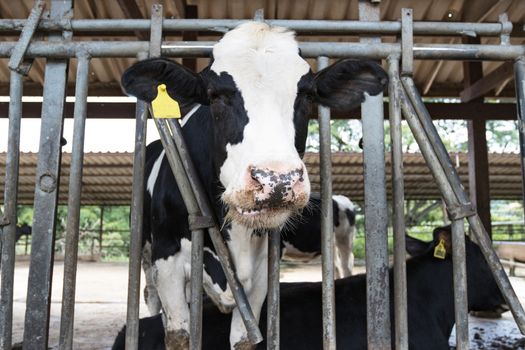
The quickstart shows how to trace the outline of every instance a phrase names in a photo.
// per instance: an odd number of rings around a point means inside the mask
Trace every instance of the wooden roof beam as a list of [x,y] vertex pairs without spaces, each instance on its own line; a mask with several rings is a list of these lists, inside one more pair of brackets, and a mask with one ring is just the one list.
[[509,62],[505,62],[493,71],[464,89],[460,94],[461,100],[464,102],[469,102],[479,97],[483,97],[489,92],[497,88],[502,84],[509,80],[513,75],[513,64]]

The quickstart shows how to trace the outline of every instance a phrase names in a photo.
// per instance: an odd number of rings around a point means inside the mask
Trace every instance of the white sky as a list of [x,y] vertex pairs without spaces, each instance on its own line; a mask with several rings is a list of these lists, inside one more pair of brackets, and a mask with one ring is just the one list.
[[[107,119],[93,119],[87,118],[86,123],[84,152],[134,152],[135,119],[111,119],[109,115]],[[20,147],[22,152],[38,152],[41,120],[30,118],[26,119],[22,118],[21,129],[21,142]],[[71,152],[73,136],[73,118],[66,118],[64,124],[64,129],[63,134],[68,143],[63,149],[66,152]],[[9,120],[6,118],[0,118],[0,152],[6,152]],[[135,102],[137,99],[130,97],[97,97],[89,96],[87,102],[102,102],[106,103],[127,102]],[[148,120],[147,144],[148,143],[159,138],[156,128],[152,120]],[[41,102],[43,97],[32,97],[24,96],[22,102]],[[9,102],[9,96],[0,96],[0,102]],[[67,97],[66,102],[74,102],[75,97]]]

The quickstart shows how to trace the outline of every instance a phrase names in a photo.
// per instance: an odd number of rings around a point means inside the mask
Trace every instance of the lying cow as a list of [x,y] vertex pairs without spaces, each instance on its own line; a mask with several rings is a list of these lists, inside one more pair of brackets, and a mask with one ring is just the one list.
[[[312,193],[307,208],[303,210],[302,216],[298,218],[296,223],[294,223],[282,230],[281,237],[282,257],[286,260],[291,260],[308,261],[321,254],[321,202],[319,194]],[[352,251],[355,232],[355,209],[353,204],[348,197],[340,195],[335,195],[332,200],[333,210],[333,219],[335,242],[335,251],[334,260],[336,271],[336,278],[351,276],[354,262],[354,257]]]
[[[407,261],[409,349],[449,349],[448,342],[454,323],[454,305],[450,226],[436,230],[437,238],[432,242],[424,242],[409,238],[412,258]],[[322,349],[322,325],[321,282],[312,283],[282,283],[281,288],[281,302],[280,317],[281,335],[280,344],[282,349],[293,350]],[[366,324],[366,275],[358,275],[335,281],[336,307],[337,345],[340,349],[367,349]],[[468,291],[468,310],[491,309],[504,303],[503,298],[491,274],[488,266],[478,246],[466,236],[466,248]],[[228,349],[228,326],[230,316],[222,314],[210,303],[204,307],[203,349]],[[139,349],[164,350],[162,321],[159,315],[140,320],[140,327]],[[434,257],[434,248],[442,238],[445,242],[447,252],[445,260]],[[125,333],[123,328],[117,337],[112,349],[117,350],[124,349],[124,337]],[[260,326],[265,329],[266,318],[264,308]],[[393,273],[390,269],[391,301],[393,292]],[[394,331],[393,306],[391,302],[392,333]],[[264,350],[265,344],[261,343],[256,347]]]
[[[314,74],[301,56],[293,32],[258,22],[246,22],[228,33],[214,46],[212,63],[198,75],[173,61],[161,58],[141,61],[127,69],[122,78],[122,86],[127,93],[150,103],[156,96],[158,84],[165,84],[169,95],[179,103],[182,115],[188,115],[183,133],[200,179],[211,203],[227,244],[240,281],[244,289],[257,320],[267,292],[267,240],[263,232],[283,225],[309,201],[310,183],[300,154],[304,153],[309,111],[317,103],[346,112],[364,101],[365,93],[376,95],[384,89],[388,78],[382,68],[374,62],[343,60]],[[166,330],[166,343],[168,348],[184,349],[188,347],[189,311],[185,286],[190,280],[191,235],[188,225],[187,211],[160,143],[154,143],[147,148],[144,232],[151,232],[151,275],[162,306]],[[224,311],[232,310],[235,304],[225,280],[213,280],[213,273],[217,268],[217,259],[209,237],[205,234],[204,263],[204,291]],[[230,337],[231,347],[250,348],[246,331],[238,310],[234,308]]]

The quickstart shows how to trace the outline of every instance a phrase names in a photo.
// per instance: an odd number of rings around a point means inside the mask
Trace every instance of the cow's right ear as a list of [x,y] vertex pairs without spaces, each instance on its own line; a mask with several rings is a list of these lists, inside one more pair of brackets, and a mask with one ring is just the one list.
[[123,89],[126,94],[134,96],[141,100],[151,102],[157,95],[157,86],[164,83],[167,87],[167,91],[170,96],[181,104],[188,104],[193,103],[208,104],[208,98],[206,92],[206,86],[205,82],[200,75],[171,60],[163,58],[154,58],[137,62],[126,70],[123,74],[121,80],[121,84]]

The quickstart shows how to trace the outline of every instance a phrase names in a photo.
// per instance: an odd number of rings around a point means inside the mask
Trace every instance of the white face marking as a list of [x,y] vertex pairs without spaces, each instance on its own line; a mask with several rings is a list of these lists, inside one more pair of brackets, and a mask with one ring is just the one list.
[[147,181],[147,191],[149,192],[150,196],[153,196],[153,192],[156,181],[157,180],[160,169],[165,152],[163,149],[160,154],[156,160],[153,166],[150,174]]
[[251,165],[261,166],[268,162],[285,164],[290,169],[301,168],[302,164],[294,145],[295,131],[293,121],[294,104],[297,93],[297,85],[301,77],[309,71],[309,64],[298,55],[298,46],[293,33],[278,27],[271,28],[264,23],[248,22],[227,33],[213,48],[214,61],[210,69],[218,74],[225,72],[231,75],[243,98],[249,121],[244,130],[242,143],[227,146],[227,158],[220,170],[220,179],[227,193],[242,189],[244,172]]

